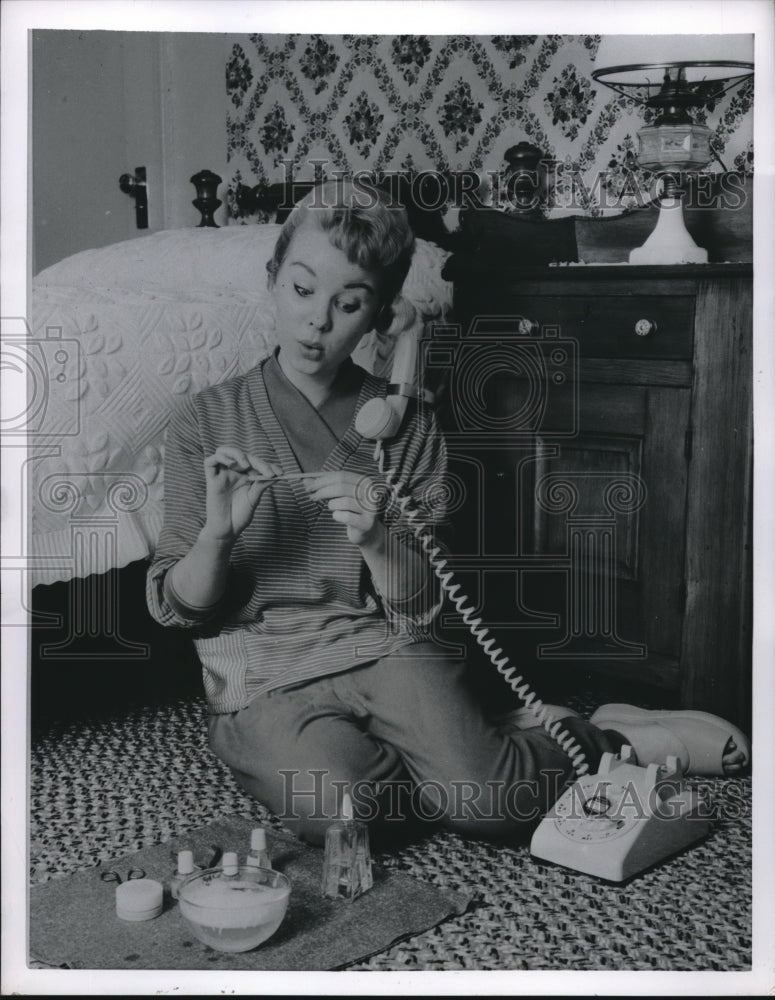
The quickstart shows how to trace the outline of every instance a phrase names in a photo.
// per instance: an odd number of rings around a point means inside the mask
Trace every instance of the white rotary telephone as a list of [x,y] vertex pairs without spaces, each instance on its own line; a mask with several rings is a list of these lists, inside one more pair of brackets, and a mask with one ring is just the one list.
[[653,764],[643,767],[634,763],[632,747],[624,746],[619,755],[604,753],[597,774],[583,776],[556,801],[533,834],[530,850],[535,857],[614,882],[622,882],[660,862],[705,837],[711,829],[709,805],[695,790],[686,787],[677,757],[668,757],[664,765]]

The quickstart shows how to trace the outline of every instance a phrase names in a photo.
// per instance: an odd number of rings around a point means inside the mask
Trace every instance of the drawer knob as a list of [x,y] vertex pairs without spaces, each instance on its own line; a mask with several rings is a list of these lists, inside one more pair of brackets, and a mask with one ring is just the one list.
[[643,337],[648,336],[656,332],[657,328],[656,322],[642,318],[637,321],[635,325],[635,332],[638,336]]
[[538,323],[525,317],[520,317],[518,321],[518,333],[523,336],[529,336],[538,331]]

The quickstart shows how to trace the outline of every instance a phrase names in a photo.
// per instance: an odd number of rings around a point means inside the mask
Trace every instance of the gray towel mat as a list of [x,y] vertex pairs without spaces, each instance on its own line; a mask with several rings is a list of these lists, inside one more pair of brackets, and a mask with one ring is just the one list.
[[[341,968],[379,953],[401,939],[418,934],[467,909],[472,896],[431,885],[400,873],[389,873],[375,866],[373,889],[354,901],[325,899],[320,892],[323,852],[268,829],[267,836],[274,867],[289,876],[293,887],[286,919],[273,937],[250,953],[218,953],[198,941],[188,928],[166,889],[178,850],[191,848],[198,859],[210,856],[214,845],[245,855],[255,820],[232,815],[184,835],[65,878],[50,881],[30,889],[30,959],[53,966],[77,969],[113,970],[124,969],[321,971]],[[126,922],[115,915],[115,885],[101,881],[101,872],[115,870],[123,876],[132,868],[144,868],[147,876],[165,884],[165,909],[158,918],[142,922]]]

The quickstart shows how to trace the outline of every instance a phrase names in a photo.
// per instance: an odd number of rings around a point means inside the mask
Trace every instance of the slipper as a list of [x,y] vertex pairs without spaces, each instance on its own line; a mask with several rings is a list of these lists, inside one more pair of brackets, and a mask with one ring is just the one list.
[[[713,714],[689,710],[648,710],[625,704],[609,704],[601,706],[589,720],[599,728],[614,730],[631,742],[638,756],[637,742],[652,744],[664,741],[662,760],[670,753],[679,757],[685,773],[689,772],[701,776],[731,776],[724,770],[723,759],[724,751],[730,739],[736,744],[736,748],[744,754],[745,760],[740,768],[732,773],[739,774],[749,766],[751,758],[751,742],[736,726]],[[662,761],[640,760],[642,764]]]

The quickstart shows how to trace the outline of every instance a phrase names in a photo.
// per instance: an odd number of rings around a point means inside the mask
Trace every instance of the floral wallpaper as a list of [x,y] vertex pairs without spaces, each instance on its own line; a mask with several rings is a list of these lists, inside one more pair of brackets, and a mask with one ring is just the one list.
[[[253,185],[287,180],[285,161],[292,161],[295,180],[313,179],[315,161],[324,161],[323,171],[475,170],[483,174],[504,170],[504,151],[523,140],[538,146],[556,165],[546,207],[547,215],[571,211],[599,215],[607,195],[622,196],[617,209],[627,209],[637,196],[632,185],[645,192],[650,178],[635,162],[638,129],[649,122],[649,111],[591,79],[600,36],[276,35],[255,34],[235,39],[226,68],[228,151],[227,199],[232,217],[241,218],[235,195],[238,184]],[[695,112],[695,120],[710,127],[718,158],[708,169],[753,172],[753,84],[749,83],[721,98],[715,106]]]

